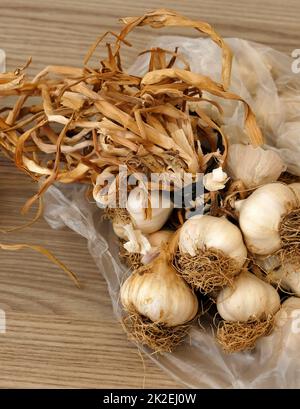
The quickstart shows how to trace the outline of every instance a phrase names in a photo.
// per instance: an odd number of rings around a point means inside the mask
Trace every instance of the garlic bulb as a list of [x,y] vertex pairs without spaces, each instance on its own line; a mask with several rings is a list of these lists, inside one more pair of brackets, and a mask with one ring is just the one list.
[[139,229],[143,233],[149,234],[157,231],[161,229],[168,219],[173,209],[173,205],[170,199],[160,191],[152,191],[150,200],[152,212],[152,215],[150,219],[146,219],[146,209],[148,206],[148,192],[142,188],[137,187],[131,191],[128,197],[127,206],[127,210],[131,218],[135,228]]
[[254,147],[251,145],[233,144],[229,146],[225,169],[228,175],[234,180],[241,180],[247,189],[259,186],[277,180],[282,172],[286,170],[286,166],[276,152],[269,150],[265,150],[260,147]]
[[236,202],[235,206],[239,214],[239,224],[244,236],[247,247],[253,253],[259,255],[269,255],[281,248],[281,239],[279,231],[281,221],[284,216],[294,209],[299,208],[299,201],[295,192],[296,192],[299,184],[286,185],[278,182],[264,185],[256,190],[246,199]]
[[242,272],[236,280],[233,288],[229,287],[222,289],[217,298],[217,308],[220,315],[224,320],[234,322],[240,321],[245,322],[251,319],[262,319],[274,314],[280,309],[280,298],[276,290],[269,284],[261,280],[254,275],[248,272]]
[[216,191],[220,190],[224,188],[226,183],[228,180],[227,173],[223,172],[222,167],[221,167],[214,169],[212,172],[208,173],[203,176],[203,183],[205,188],[209,191]]
[[121,301],[125,309],[129,311],[133,308],[140,314],[148,318],[153,322],[163,324],[168,327],[172,327],[184,324],[194,318],[198,310],[198,299],[182,278],[178,276],[174,268],[170,266],[164,257],[161,256],[154,260],[148,270],[134,273],[125,281],[121,288]]
[[181,229],[179,237],[179,249],[181,253],[188,253],[191,257],[195,256],[199,250],[213,249],[221,251],[236,261],[238,268],[241,268],[246,260],[247,254],[247,250],[243,242],[242,234],[238,228],[225,218],[220,218],[207,215],[197,215],[192,217],[184,223]]

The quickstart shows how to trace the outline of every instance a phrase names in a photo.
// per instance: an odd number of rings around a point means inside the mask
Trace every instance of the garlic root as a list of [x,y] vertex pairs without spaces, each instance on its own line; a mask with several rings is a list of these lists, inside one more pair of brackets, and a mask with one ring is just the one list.
[[180,325],[173,327],[168,327],[162,324],[154,322],[145,317],[141,316],[138,312],[131,310],[122,320],[122,325],[130,340],[137,342],[139,344],[147,346],[157,353],[172,352],[179,344],[183,342],[185,338],[188,334],[191,328],[191,323]]
[[235,322],[221,321],[217,329],[216,339],[219,344],[226,353],[233,353],[248,350],[255,348],[256,342],[260,337],[267,336],[272,332],[274,324],[274,318],[270,316],[266,319],[258,320],[250,320],[246,322]]
[[217,289],[226,286],[233,286],[234,278],[241,268],[236,261],[219,250],[211,249],[206,250],[199,250],[196,256],[193,257],[188,254],[181,254],[179,250],[176,253],[173,260],[173,265],[187,283],[191,285],[194,289],[199,290],[204,294],[208,294]]

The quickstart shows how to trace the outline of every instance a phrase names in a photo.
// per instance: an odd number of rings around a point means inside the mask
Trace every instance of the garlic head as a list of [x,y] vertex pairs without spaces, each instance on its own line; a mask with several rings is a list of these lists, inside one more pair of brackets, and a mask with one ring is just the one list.
[[124,307],[129,311],[133,308],[141,315],[149,318],[152,322],[159,323],[172,327],[186,323],[194,318],[198,310],[198,302],[197,298],[193,292],[183,279],[178,276],[174,268],[168,264],[166,260],[161,256],[154,260],[147,271],[138,271],[132,274],[124,283],[121,288],[121,301]]
[[224,320],[234,322],[245,322],[251,319],[261,319],[272,315],[278,311],[280,307],[280,298],[276,290],[269,284],[261,280],[254,275],[248,272],[242,272],[235,281],[234,287],[226,287],[222,289],[217,298],[217,308],[220,315]]
[[244,236],[247,247],[253,253],[259,255],[269,255],[281,248],[281,240],[279,232],[280,223],[283,216],[299,206],[297,198],[294,192],[289,186],[282,183],[277,182],[264,185],[256,190],[246,199],[236,202],[235,206],[239,214],[239,224]]
[[198,250],[213,249],[222,251],[225,254],[235,260],[240,268],[242,267],[246,260],[247,254],[247,250],[244,244],[241,232],[238,227],[237,227],[225,218],[220,218],[207,215],[196,215],[186,221],[181,228],[179,238],[179,249],[181,253],[187,253],[191,256],[195,256]]

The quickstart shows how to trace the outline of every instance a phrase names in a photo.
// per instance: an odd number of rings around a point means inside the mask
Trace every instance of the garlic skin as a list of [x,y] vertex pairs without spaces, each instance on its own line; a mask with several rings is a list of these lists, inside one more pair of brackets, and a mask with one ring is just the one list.
[[203,176],[203,183],[205,188],[209,191],[215,191],[222,190],[225,186],[225,185],[228,180],[227,173],[223,172],[222,167],[221,167],[214,169],[212,172],[208,173]]
[[198,311],[198,299],[182,278],[178,276],[174,268],[169,265],[163,257],[158,257],[152,264],[149,271],[132,274],[124,283],[121,288],[121,301],[124,307],[129,311],[134,307],[139,314],[148,318],[153,322],[163,324],[170,327],[181,325],[193,319]]
[[168,219],[173,209],[173,204],[169,198],[161,192],[157,191],[151,191],[151,200],[152,215],[151,219],[146,219],[145,211],[146,211],[148,200],[148,193],[144,188],[137,187],[131,191],[128,197],[127,206],[127,210],[132,220],[134,227],[139,230],[143,233],[148,234],[155,232],[161,229]]
[[196,256],[198,250],[213,249],[220,250],[224,253],[229,256],[237,262],[239,269],[243,266],[246,260],[247,254],[247,250],[244,244],[242,234],[238,227],[237,227],[225,218],[220,218],[207,215],[196,215],[186,221],[181,228],[179,238],[179,249],[181,253],[187,253],[191,256]]
[[247,189],[257,187],[264,184],[276,181],[279,177],[281,173],[285,171],[287,167],[277,153],[271,150],[265,150],[260,147],[254,147],[251,145],[233,144],[229,146],[227,156],[225,169],[228,175],[234,180],[241,180]]
[[246,322],[251,319],[261,319],[274,314],[280,309],[280,297],[276,290],[269,284],[261,280],[254,275],[246,271],[241,273],[235,281],[235,285],[234,288],[228,287],[222,289],[217,298],[217,308],[220,315],[224,320],[232,322]]
[[146,237],[142,234],[140,230],[135,230],[132,225],[131,223],[123,226],[126,235],[128,240],[123,246],[129,253],[138,253],[144,255],[148,253],[151,249],[151,245]]
[[276,182],[264,185],[253,192],[248,198],[235,203],[235,207],[239,214],[239,224],[244,236],[245,241],[248,248],[252,253],[259,255],[270,255],[281,248],[281,241],[279,233],[280,222],[283,216],[300,205],[294,192],[296,187],[291,188],[283,183]]

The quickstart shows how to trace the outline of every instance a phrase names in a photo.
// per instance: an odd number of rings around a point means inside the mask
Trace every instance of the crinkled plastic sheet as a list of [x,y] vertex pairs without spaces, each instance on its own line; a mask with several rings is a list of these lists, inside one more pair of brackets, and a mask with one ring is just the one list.
[[[191,331],[190,338],[173,353],[155,354],[146,348],[142,348],[150,358],[184,385],[193,388],[300,388],[300,327],[297,323],[300,316],[300,299],[291,297],[276,317],[276,327],[272,334],[259,340],[254,351],[228,355],[223,353],[212,337],[212,332],[209,325],[206,331],[196,326]],[[266,138],[268,147],[279,152],[293,173],[300,175],[300,133],[294,131],[300,123],[300,111],[295,110],[293,115],[287,108],[284,100],[280,95],[288,89],[289,95],[297,92],[299,78],[291,72],[292,59],[285,55],[265,46],[237,39],[226,39],[235,54],[233,70],[232,90],[248,101],[255,110]],[[119,288],[128,272],[120,262],[118,256],[118,242],[108,221],[102,221],[101,212],[95,204],[87,201],[85,194],[85,187],[78,185],[57,185],[50,188],[45,196],[45,218],[54,229],[67,226],[87,239],[88,247],[102,275],[106,279],[116,318],[121,318],[121,307],[119,303]],[[175,37],[160,37],[151,45],[171,49],[178,45],[190,63],[192,70],[212,76],[217,81],[220,77],[220,51],[210,40]],[[223,105],[225,112],[225,127],[231,140],[239,140],[243,135],[243,111],[240,105],[227,100]],[[145,70],[147,62],[146,56],[141,56],[131,68],[131,72],[139,74]]]

